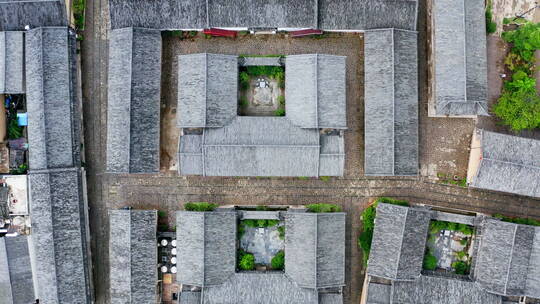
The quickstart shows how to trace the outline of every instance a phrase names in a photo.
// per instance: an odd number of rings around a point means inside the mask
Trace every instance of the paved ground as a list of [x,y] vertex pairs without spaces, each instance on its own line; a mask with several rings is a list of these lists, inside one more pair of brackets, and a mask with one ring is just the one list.
[[[475,121],[462,119],[427,118],[426,79],[426,68],[424,59],[426,55],[424,0],[420,1],[419,32],[420,126],[420,161],[423,175],[418,178],[363,178],[363,99],[362,95],[363,71],[362,60],[348,60],[348,90],[347,119],[350,129],[345,133],[347,154],[345,176],[324,181],[315,179],[304,180],[289,178],[224,178],[180,177],[173,171],[165,170],[157,175],[109,175],[103,173],[106,135],[107,46],[108,16],[107,0],[87,1],[87,23],[82,47],[84,132],[88,174],[88,189],[93,266],[97,303],[108,303],[108,209],[128,205],[138,208],[156,208],[167,211],[172,222],[175,210],[182,208],[183,203],[191,201],[206,201],[224,204],[272,204],[295,205],[310,203],[338,203],[347,212],[346,249],[346,284],[345,291],[346,303],[357,303],[360,296],[363,273],[360,253],[356,244],[360,226],[359,213],[377,196],[391,196],[409,200],[417,204],[424,204],[489,213],[495,213],[540,218],[540,200],[485,191],[481,191],[434,183],[429,180],[439,171],[464,176],[467,164],[469,139]],[[360,58],[363,51],[360,35],[342,42],[342,37],[314,40],[309,38],[296,41],[282,40],[278,37],[257,37],[267,53],[293,49],[294,44],[305,44],[308,51],[317,52],[321,41],[334,46],[336,54],[355,54]],[[161,138],[179,136],[174,126],[176,92],[172,89],[163,93],[162,128]],[[234,53],[235,41],[209,39],[204,49],[190,49],[191,52],[206,51]],[[162,162],[169,162],[176,152],[175,146],[162,150]],[[164,48],[164,57],[171,56],[165,52],[178,52],[180,48],[190,45],[191,41],[182,41],[176,47]],[[165,65],[163,69],[163,81],[167,82],[167,76],[176,72],[173,65]],[[244,47],[251,43],[239,40],[240,45]],[[169,83],[163,86],[175,87]]]

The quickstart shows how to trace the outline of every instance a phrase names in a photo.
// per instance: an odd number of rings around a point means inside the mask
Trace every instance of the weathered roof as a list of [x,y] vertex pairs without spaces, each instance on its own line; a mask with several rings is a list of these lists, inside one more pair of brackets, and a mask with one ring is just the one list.
[[373,282],[369,282],[367,287],[366,304],[390,304],[391,300],[392,286],[390,285],[382,284]]
[[182,291],[180,295],[180,303],[185,304],[201,304],[201,292]]
[[375,221],[375,226],[368,265],[367,274],[374,276],[394,280],[413,280],[419,277],[421,271],[430,219],[430,211],[426,209],[420,208],[400,206],[382,203],[379,203],[377,207],[377,215]]
[[475,276],[480,285],[488,291],[496,294],[512,296],[526,296],[540,299],[540,227],[521,225],[501,221],[493,219],[486,219],[483,224],[481,237],[475,268]]
[[240,1],[236,0],[224,2],[213,0],[208,1],[196,0],[185,1],[173,0],[152,1],[140,0],[109,0],[111,25],[112,29],[133,26],[160,29],[196,29],[212,27],[224,27],[247,28],[253,27],[276,28],[317,28],[333,30],[364,30],[374,28],[389,27],[416,30],[417,1],[370,0],[361,2],[350,0],[308,0],[294,1],[278,0],[264,1],[260,0]]
[[237,115],[238,93],[238,56],[211,54],[202,53],[200,54],[182,55],[178,56],[178,113],[177,117],[178,127],[182,128],[199,127],[222,127],[228,124]]
[[35,275],[39,286],[46,286],[46,288],[39,288],[38,295],[41,302],[48,303],[91,303],[90,275],[88,249],[89,244],[86,238],[88,234],[85,212],[86,207],[83,199],[81,174],[80,169],[72,169],[63,169],[32,171],[28,174],[30,203],[32,218],[32,241],[36,258],[36,264]]
[[200,212],[176,211],[178,272],[177,277],[177,281],[182,284],[201,286],[210,286],[223,284],[229,277],[235,273],[236,267],[236,212]]
[[432,46],[434,70],[433,100],[435,109],[433,115],[446,115],[455,116],[488,115],[487,96],[487,77],[485,17],[484,15],[485,5],[483,0],[441,0],[432,2]]
[[407,0],[402,1],[382,0],[369,0],[365,1],[347,0],[318,0],[319,16],[319,28],[331,30],[365,30],[377,28],[395,28],[411,30],[416,30],[417,7],[418,5],[417,1]]
[[285,117],[259,117],[237,116],[230,124],[222,128],[208,128],[204,130],[204,135],[184,135],[180,137],[179,157],[180,167],[180,174],[194,174],[212,176],[338,176],[343,175],[344,159],[344,144],[342,135],[320,135],[317,129],[302,129],[295,126]]
[[80,111],[76,96],[77,75],[76,71],[75,38],[75,33],[65,27],[44,27],[30,30],[26,32],[26,73],[28,124],[29,158],[30,169],[63,168],[77,166],[80,162]]
[[283,272],[268,272],[264,273],[252,272],[239,272],[234,274],[221,285],[204,288],[202,295],[204,304],[248,304],[257,303],[280,304],[287,304],[291,303],[300,304],[318,304],[318,294],[316,290],[301,288],[289,280]]
[[150,173],[159,171],[159,134],[161,67],[161,35],[159,31],[139,28],[125,28],[111,31],[110,35],[108,85],[107,150],[107,171],[117,173]]
[[264,1],[266,0],[251,0],[247,2],[240,0],[229,0],[225,3],[218,0],[211,0],[207,2],[208,4],[208,16],[209,26],[214,27],[261,27],[266,28],[270,27],[287,28],[317,28],[317,8],[315,0],[302,0],[298,1],[280,0]]
[[158,260],[156,243],[157,223],[157,210],[109,210],[109,219],[110,234],[109,243],[111,303],[155,303],[157,294],[157,264]]
[[18,31],[12,31],[8,32],[0,32],[0,94],[20,94],[25,92],[24,83],[24,32]]
[[0,304],[19,304],[34,303],[36,297],[34,293],[34,287],[32,279],[32,271],[30,261],[29,246],[27,236],[21,235],[14,237],[4,237],[0,238]]
[[7,31],[24,30],[26,25],[28,25],[32,28],[42,26],[67,26],[68,24],[65,9],[65,5],[64,0],[7,0],[0,2],[0,31]]
[[342,56],[315,54],[304,54],[302,55],[290,55],[286,57],[285,90],[287,118],[294,124],[303,128],[346,128],[346,94],[345,65],[346,57]]
[[471,185],[473,187],[506,192],[535,197],[540,197],[540,160],[537,155],[540,155],[540,141],[532,139],[502,134],[481,130],[481,139],[482,159],[476,175],[473,179]]
[[345,213],[291,213],[286,213],[285,222],[286,231],[285,238],[285,250],[286,254],[285,265],[285,273],[299,286],[306,288],[318,288],[342,286],[345,285]]
[[343,304],[343,295],[339,293],[320,293],[319,296],[319,304]]
[[483,290],[476,284],[470,281],[463,281],[458,279],[452,278],[428,276],[423,275],[415,281],[395,281],[392,290],[392,303],[409,304],[460,304],[464,303],[487,304],[499,304],[503,301],[500,296],[491,294]]
[[417,32],[389,29],[366,31],[364,35],[365,43],[365,96],[364,100],[365,108],[365,175],[418,175],[418,82],[417,59]]

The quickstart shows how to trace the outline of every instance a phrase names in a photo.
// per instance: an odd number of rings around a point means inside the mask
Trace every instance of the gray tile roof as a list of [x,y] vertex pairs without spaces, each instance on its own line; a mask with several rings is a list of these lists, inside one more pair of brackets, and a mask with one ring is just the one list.
[[107,142],[107,171],[115,173],[149,173],[159,171],[159,141],[161,66],[161,35],[159,31],[139,28],[125,28],[111,31],[110,38],[108,85]]
[[236,212],[201,212],[179,211],[176,213],[177,237],[177,246],[178,268],[177,281],[182,284],[201,286],[209,286],[222,284],[235,273],[236,267]]
[[419,277],[421,272],[430,219],[430,211],[422,208],[408,207],[379,203],[377,207],[377,213],[370,255],[368,265],[367,274],[374,276],[394,280],[413,280]]
[[290,55],[286,57],[285,89],[286,107],[286,116],[296,125],[303,128],[346,128],[346,116],[345,112],[346,106],[346,82],[345,77],[346,63],[346,57],[342,56],[315,54],[308,54],[304,55]]
[[498,191],[507,192],[535,197],[540,197],[540,161],[537,155],[540,155],[540,141],[531,139],[480,130],[482,157],[480,165],[476,174],[471,183],[471,187],[481,188]]
[[92,296],[90,273],[89,244],[87,227],[86,208],[83,198],[81,173],[79,169],[64,169],[33,171],[28,175],[29,185],[29,196],[32,219],[32,241],[36,257],[36,265],[35,274],[39,288],[38,295],[40,300],[44,303],[56,304],[61,303],[90,303]]
[[465,303],[486,304],[499,304],[503,301],[500,296],[494,295],[482,290],[478,285],[473,282],[460,280],[451,278],[428,276],[422,275],[418,280],[410,282],[402,281],[394,281],[392,303],[409,304],[461,304]]
[[237,116],[230,124],[222,128],[209,128],[204,130],[204,135],[181,135],[179,151],[180,174],[197,174],[211,176],[325,176],[342,175],[344,164],[344,147],[343,138],[338,135],[319,135],[319,131],[315,129],[302,129],[295,126],[285,117],[259,117]]
[[23,235],[13,237],[4,237],[0,238],[0,304],[23,304],[34,303],[36,298],[34,292],[34,287],[32,279],[32,273],[29,250],[28,237]]
[[374,28],[389,27],[416,30],[417,1],[370,0],[361,2],[350,0],[303,0],[297,1],[275,0],[267,1],[257,0],[243,1],[235,0],[226,2],[214,0],[207,1],[197,0],[184,1],[172,0],[157,1],[135,0],[109,0],[111,25],[113,29],[133,26],[160,29],[198,29],[212,27],[235,27],[239,28],[254,27],[305,28],[317,28],[333,30],[362,30]]
[[359,1],[351,0],[318,0],[319,14],[319,27],[323,29],[340,30],[364,30],[378,28],[396,28],[412,30],[416,30],[417,6],[417,1],[398,1],[376,0]]
[[200,54],[182,55],[178,56],[178,117],[177,121],[180,128],[199,127],[222,127],[228,124],[237,115],[238,93],[238,60],[237,56],[228,55],[208,54],[204,53]]
[[312,289],[299,288],[295,283],[290,281],[283,272],[269,272],[265,273],[251,272],[240,272],[233,275],[221,285],[205,288],[202,293],[203,301],[204,304],[249,304],[256,303],[279,304],[287,304],[291,303],[300,304],[318,304],[318,294],[316,290]]
[[365,35],[365,140],[365,175],[418,175],[418,82],[417,59],[417,32],[390,29],[366,31]]
[[285,273],[299,286],[306,288],[318,288],[342,286],[345,285],[345,275],[344,271],[345,263],[345,213],[291,213],[286,213],[285,222],[286,231],[285,238],[285,250],[286,254],[285,265]]
[[366,304],[390,304],[391,300],[392,286],[390,285],[382,284],[373,282],[369,282],[367,287]]
[[434,115],[466,116],[477,115],[488,115],[487,94],[486,32],[484,11],[486,7],[483,0],[439,0],[433,1],[432,12],[432,41],[434,72],[433,98],[434,106]]
[[80,165],[80,111],[76,96],[76,76],[75,33],[65,27],[44,27],[30,30],[26,32],[26,78],[27,94],[29,157],[30,169],[63,168]]
[[482,234],[475,267],[475,276],[478,283],[486,290],[496,294],[512,296],[526,296],[540,299],[540,227],[521,225],[505,222],[493,219],[488,219],[483,222]]
[[109,246],[111,303],[155,303],[157,294],[157,262],[158,264],[156,231],[157,225],[157,210],[109,210],[109,224],[110,230]]
[[64,0],[9,0],[0,2],[0,31],[6,31],[23,30],[27,24],[31,27],[48,26],[67,26],[68,24],[65,9],[65,5]]
[[182,291],[180,295],[180,303],[183,304],[201,304],[201,292]]
[[330,293],[320,293],[319,296],[319,304],[343,304],[343,296],[342,294]]
[[24,83],[24,32],[18,31],[12,31],[8,32],[0,32],[0,94],[20,94],[25,92]]

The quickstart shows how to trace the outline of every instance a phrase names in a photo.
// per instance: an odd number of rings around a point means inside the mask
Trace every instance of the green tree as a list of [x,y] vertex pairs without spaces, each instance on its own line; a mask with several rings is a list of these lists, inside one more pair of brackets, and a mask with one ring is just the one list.
[[249,253],[245,253],[241,256],[239,264],[240,269],[245,270],[253,270],[255,267],[255,262],[253,254]]
[[285,255],[284,251],[279,251],[271,260],[271,265],[273,269],[280,270],[284,269],[285,263]]
[[515,131],[520,131],[526,129],[532,129],[540,127],[540,98],[536,92],[523,90],[515,92],[507,91],[503,92],[497,103],[493,108],[493,112],[501,119],[503,124],[508,126]]
[[437,267],[437,258],[429,251],[425,253],[423,264],[423,268],[429,270],[435,270]]

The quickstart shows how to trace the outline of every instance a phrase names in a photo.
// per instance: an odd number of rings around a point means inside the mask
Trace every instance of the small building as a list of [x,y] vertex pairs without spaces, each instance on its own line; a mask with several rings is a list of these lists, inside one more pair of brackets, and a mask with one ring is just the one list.
[[[406,303],[459,304],[463,303],[494,304],[510,303],[512,299],[507,297],[527,297],[539,299],[540,261],[540,228],[532,226],[519,225],[484,216],[472,216],[432,210],[426,207],[408,207],[379,203],[376,210],[375,226],[364,287],[367,292],[363,297],[361,303],[377,304],[384,303]],[[423,264],[424,256],[428,242],[428,229],[431,220],[444,221],[473,226],[476,232],[471,237],[472,243],[468,252],[472,254],[469,274],[464,275],[424,269]]]
[[5,304],[23,304],[34,303],[36,297],[35,293],[28,238],[29,237],[22,235],[11,237],[0,237],[0,303]]
[[157,270],[158,256],[156,244],[157,238],[157,211],[153,210],[109,210],[109,236],[110,298],[112,303],[155,303],[158,297],[157,286],[158,275]]
[[364,34],[365,44],[364,50],[365,54],[365,94],[364,98],[365,116],[364,120],[365,128],[365,175],[373,176],[418,175],[418,94],[417,37],[417,32],[403,30],[389,29],[369,30]]
[[91,265],[87,206],[83,197],[81,170],[77,168],[62,169],[31,170],[28,176],[29,182],[29,195],[31,208],[32,230],[32,241],[36,258],[36,264],[35,275],[37,279],[39,300],[45,303],[91,303],[93,295],[91,276]]
[[23,94],[25,91],[24,76],[24,32],[20,31],[9,31],[5,32],[0,32],[0,94]]
[[475,117],[479,115],[488,115],[487,94],[487,66],[485,12],[485,2],[481,0],[430,0],[428,4],[428,16],[431,12],[431,18],[428,26],[431,37],[431,44],[428,52],[429,74],[431,84],[429,88],[428,115],[432,117]]
[[467,178],[468,184],[472,187],[484,189],[511,193],[540,198],[540,162],[538,156],[540,153],[540,141],[538,140],[496,133],[480,129],[476,129],[473,134]]
[[160,107],[161,61],[161,35],[159,31],[139,28],[124,28],[111,31],[110,36],[108,84],[107,139],[106,171],[113,173],[155,173],[159,171]]
[[75,33],[67,27],[42,27],[27,31],[25,35],[26,43],[25,62],[28,120],[29,162],[29,170],[39,170],[51,168],[66,168],[80,165],[80,130],[81,126],[79,105],[76,93],[77,86]]
[[[237,211],[233,209],[220,209],[210,212],[177,211],[178,283],[183,285],[183,290],[180,296],[180,302],[184,304],[239,303],[263,303],[277,304],[294,303],[298,304],[311,303],[343,303],[342,288],[345,284],[345,213],[310,213],[298,211],[278,211],[273,215],[265,211]],[[246,218],[273,217],[275,215],[284,222],[284,242],[285,262],[284,271],[275,270],[257,271],[240,271],[236,269],[237,253],[237,227],[240,217]],[[265,215],[258,216],[259,212]]]
[[346,127],[345,100],[345,57],[319,54],[287,56],[285,60],[285,79],[286,115],[281,117],[257,116],[239,116],[237,111],[238,103],[238,60],[236,56],[209,54],[179,55],[178,110],[178,127],[182,129],[179,144],[179,173],[183,175],[226,176],[342,176],[344,168],[344,144],[343,131]]

